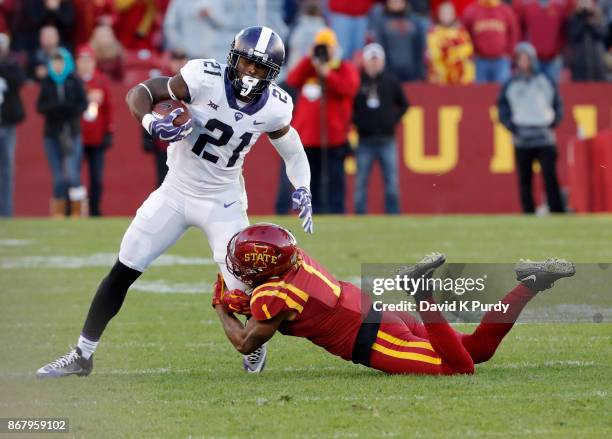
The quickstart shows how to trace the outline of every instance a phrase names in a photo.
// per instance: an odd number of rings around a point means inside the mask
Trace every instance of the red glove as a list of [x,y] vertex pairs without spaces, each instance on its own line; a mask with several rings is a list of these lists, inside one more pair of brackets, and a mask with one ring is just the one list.
[[217,273],[217,279],[213,286],[213,292],[212,303],[213,309],[217,305],[222,304],[222,296],[226,289],[222,275],[219,273]]
[[250,297],[244,291],[237,289],[233,289],[235,290],[225,291],[222,295],[221,302],[225,307],[228,311],[239,314],[247,316],[251,316],[250,303]]

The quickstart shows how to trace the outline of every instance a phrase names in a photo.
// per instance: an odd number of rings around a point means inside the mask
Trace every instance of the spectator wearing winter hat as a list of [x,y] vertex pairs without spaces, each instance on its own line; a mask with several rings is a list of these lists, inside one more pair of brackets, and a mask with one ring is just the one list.
[[103,177],[105,152],[112,144],[112,123],[113,115],[111,97],[109,89],[109,79],[96,68],[95,52],[88,46],[81,46],[77,52],[77,74],[84,85],[88,103],[87,110],[81,115],[81,128],[84,157],[88,165],[89,177],[89,216],[101,216],[100,206],[103,189]]
[[498,103],[499,117],[501,122],[512,134],[515,150],[521,203],[524,213],[535,213],[535,207],[532,192],[533,163],[536,159],[541,164],[549,211],[554,212],[565,212],[560,192],[556,169],[557,151],[554,128],[559,124],[563,116],[562,102],[556,85],[548,76],[540,72],[535,48],[528,41],[517,45],[515,52],[515,73],[504,86],[499,96]]
[[385,214],[400,214],[399,197],[398,152],[395,136],[396,126],[408,107],[408,102],[400,83],[391,73],[385,70],[385,56],[384,49],[378,43],[372,43],[365,46],[363,50],[363,66],[361,74],[361,85],[354,102],[353,121],[359,133],[359,143],[356,151],[357,171],[355,186],[355,214],[365,214],[367,209],[367,194],[368,183],[373,164],[377,161],[380,165],[384,181]]
[[311,186],[313,197],[313,210],[317,213],[329,213],[340,214],[345,212],[345,183],[344,162],[348,149],[348,134],[352,119],[353,100],[359,86],[359,75],[357,70],[350,62],[340,59],[337,40],[333,31],[327,28],[322,30],[316,35],[310,54],[303,57],[287,76],[287,83],[299,91],[292,124],[301,136],[310,165],[312,175]]

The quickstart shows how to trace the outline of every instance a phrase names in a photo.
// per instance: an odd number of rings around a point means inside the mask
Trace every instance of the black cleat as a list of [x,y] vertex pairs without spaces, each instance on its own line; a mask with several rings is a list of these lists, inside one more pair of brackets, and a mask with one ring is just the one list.
[[[398,273],[401,277],[405,276],[412,279],[422,278],[425,280],[430,279],[436,269],[445,263],[445,257],[442,253],[434,252],[424,256],[414,265],[403,268]],[[418,302],[431,297],[433,292],[427,285],[421,285],[423,286],[414,292],[413,296],[417,302]]]
[[82,356],[80,348],[76,347],[66,354],[60,357],[54,361],[38,369],[36,376],[39,378],[58,378],[71,375],[84,376],[88,376],[91,372],[93,368],[93,355],[88,359],[86,359]]
[[515,265],[516,279],[529,289],[537,293],[552,287],[555,281],[561,278],[573,276],[576,272],[575,267],[572,263],[562,259],[554,258],[549,258],[542,262],[536,262],[522,259]]

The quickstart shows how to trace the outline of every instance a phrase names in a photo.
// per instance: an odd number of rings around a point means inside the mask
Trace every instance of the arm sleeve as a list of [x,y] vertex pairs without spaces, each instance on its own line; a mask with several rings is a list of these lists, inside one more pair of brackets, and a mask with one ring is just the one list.
[[275,139],[270,139],[270,141],[284,161],[286,169],[287,176],[294,188],[304,187],[310,190],[310,185],[311,175],[309,163],[300,138],[296,130],[291,126],[288,132],[282,137]]

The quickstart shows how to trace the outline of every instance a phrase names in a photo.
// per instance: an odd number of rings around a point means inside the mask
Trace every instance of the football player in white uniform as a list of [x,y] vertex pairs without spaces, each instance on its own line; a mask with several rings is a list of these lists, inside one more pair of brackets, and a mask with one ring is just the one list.
[[[285,163],[288,177],[296,189],[292,198],[294,208],[298,210],[305,232],[312,233],[313,229],[310,184],[310,169],[299,135],[290,125],[293,106],[290,96],[274,83],[284,59],[284,46],[280,37],[268,27],[250,27],[239,32],[232,43],[226,66],[212,59],[198,59],[188,62],[176,76],[150,79],[129,90],[126,100],[133,115],[151,135],[172,142],[168,150],[168,174],[162,186],[151,194],[139,209],[122,240],[118,260],[101,283],[94,297],[76,348],[37,370],[37,377],[87,376],[93,369],[93,353],[106,326],[121,308],[128,289],[156,258],[177,241],[190,226],[199,227],[206,236],[228,288],[246,290],[246,286],[229,272],[225,263],[226,247],[230,238],[248,225],[246,196],[242,174],[242,166],[245,156],[261,134],[265,132]],[[168,99],[183,101],[192,117],[178,127],[173,122],[184,110],[179,108],[162,117],[152,115],[154,103]],[[246,371],[260,372],[265,364],[265,347],[242,360]]]

